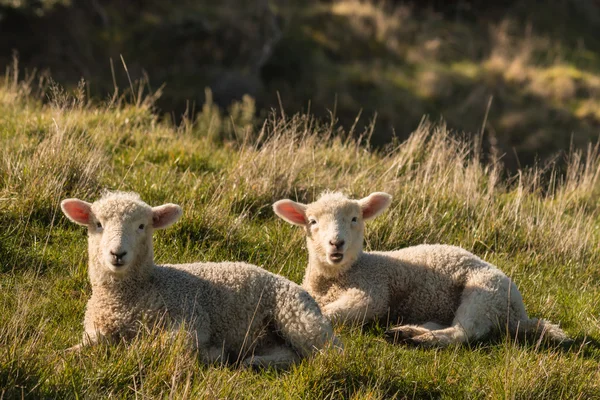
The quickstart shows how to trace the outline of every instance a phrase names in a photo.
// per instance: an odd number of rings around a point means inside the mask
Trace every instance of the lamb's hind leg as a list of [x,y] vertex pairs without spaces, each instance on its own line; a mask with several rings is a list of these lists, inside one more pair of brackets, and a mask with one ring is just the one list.
[[428,322],[421,325],[400,325],[392,327],[385,332],[387,340],[393,343],[400,343],[410,341],[414,337],[428,333],[434,330],[438,330],[443,329],[448,327],[434,322]]
[[507,310],[509,306],[508,300],[510,281],[505,277],[495,277],[482,283],[467,285],[461,297],[461,303],[457,309],[451,326],[444,329],[433,330],[411,338],[407,342],[428,347],[443,347],[453,344],[459,344],[480,339],[490,333],[498,324],[506,320]]
[[468,341],[468,335],[464,328],[459,324],[443,329],[430,331],[406,340],[405,342],[425,347],[445,347],[449,345],[463,343]]

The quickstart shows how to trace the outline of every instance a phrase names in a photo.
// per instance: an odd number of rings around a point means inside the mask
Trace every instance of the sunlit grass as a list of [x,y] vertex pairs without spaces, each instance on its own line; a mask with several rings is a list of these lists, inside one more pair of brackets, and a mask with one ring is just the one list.
[[[177,126],[158,120],[149,106],[123,102],[101,106],[67,95],[43,105],[20,84],[0,86],[0,98],[5,99],[0,146],[14,150],[0,153],[0,397],[93,398],[107,397],[236,398],[450,398],[473,397],[500,398],[590,398],[600,391],[600,330],[599,248],[598,187],[599,161],[597,148],[573,154],[563,175],[533,169],[504,178],[501,165],[481,163],[479,146],[449,134],[445,127],[424,122],[407,140],[376,151],[369,146],[369,129],[358,139],[330,123],[305,115],[272,114],[263,125],[252,126],[248,121],[254,106],[248,99],[233,112],[247,131],[234,130],[227,117],[206,106],[202,114]],[[531,315],[559,322],[577,342],[572,348],[554,348],[502,339],[436,351],[390,345],[382,339],[383,326],[337,329],[346,345],[343,353],[328,352],[304,361],[287,372],[256,372],[229,367],[201,365],[195,354],[159,331],[144,331],[130,344],[100,345],[75,354],[63,351],[81,340],[83,312],[89,293],[85,231],[65,220],[58,208],[61,199],[74,196],[93,201],[103,188],[138,191],[149,204],[176,202],[184,208],[183,220],[155,237],[155,256],[158,262],[241,260],[251,262],[300,282],[307,259],[302,233],[274,217],[270,204],[283,197],[311,202],[324,189],[339,189],[357,197],[381,189],[395,196],[390,210],[367,226],[366,248],[384,250],[424,243],[442,242],[463,246],[502,268],[517,282]]]

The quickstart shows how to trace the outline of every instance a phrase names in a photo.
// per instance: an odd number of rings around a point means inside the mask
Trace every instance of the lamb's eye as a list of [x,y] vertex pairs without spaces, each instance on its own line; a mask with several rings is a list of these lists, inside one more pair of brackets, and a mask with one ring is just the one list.
[[353,217],[352,220],[352,222],[357,222],[357,217]]
[[96,225],[97,228],[100,229],[102,228],[102,224],[99,222],[97,222]]
[[140,224],[139,227],[140,230],[143,230],[145,226],[144,224]]
[[316,225],[317,223],[318,222],[314,219],[310,219],[309,222],[310,225]]

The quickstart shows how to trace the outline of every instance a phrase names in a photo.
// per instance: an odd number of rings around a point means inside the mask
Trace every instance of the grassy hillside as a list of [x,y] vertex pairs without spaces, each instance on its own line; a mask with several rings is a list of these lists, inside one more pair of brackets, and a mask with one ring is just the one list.
[[282,103],[289,112],[307,111],[325,118],[333,109],[341,124],[349,130],[361,110],[360,128],[377,115],[377,123],[372,142],[375,146],[389,143],[395,135],[403,141],[414,131],[425,113],[435,122],[443,118],[455,130],[477,134],[485,124],[483,151],[502,156],[505,166],[514,172],[518,167],[534,165],[536,158],[545,161],[572,145],[583,149],[600,134],[600,2],[585,0],[550,0],[543,3],[527,0],[488,2],[476,0],[449,1],[307,0],[178,0],[174,1],[146,0],[125,3],[117,0],[82,2],[66,0],[0,0],[0,67],[11,63],[13,49],[19,52],[22,67],[50,72],[59,83],[74,87],[83,76],[92,95],[103,97],[113,92],[114,85],[128,86],[127,71],[135,80],[147,76],[152,87],[166,85],[158,105],[163,112],[178,119],[181,113],[205,103],[204,88],[210,86],[216,103],[224,109],[247,93],[257,100],[258,110],[267,110]]
[[[86,100],[84,88],[70,96],[54,86],[43,103],[34,83],[20,82],[10,73],[0,85],[0,246],[0,398],[154,398],[463,398],[600,398],[600,355],[599,218],[598,214],[600,158],[596,147],[570,156],[565,176],[537,170],[521,171],[508,179],[501,178],[500,164],[482,164],[479,144],[454,138],[444,126],[425,122],[406,140],[376,151],[369,146],[370,131],[345,132],[333,122],[315,120],[310,115],[273,113],[264,124],[255,127],[253,103],[249,98],[233,107],[231,115],[223,115],[208,103],[194,122],[186,119],[179,127],[160,121],[152,112],[152,96],[94,104]],[[341,189],[357,197],[381,189],[395,195],[391,209],[367,226],[366,248],[391,249],[427,242],[442,242],[463,246],[503,269],[516,280],[530,314],[559,322],[577,342],[570,348],[548,347],[541,343],[516,343],[506,338],[438,351],[391,345],[382,340],[382,325],[361,329],[337,328],[347,347],[343,353],[323,353],[283,373],[201,365],[193,353],[157,331],[142,332],[132,344],[90,347],[77,354],[63,351],[80,340],[84,308],[91,291],[87,278],[86,232],[63,217],[58,203],[67,196],[95,200],[102,188],[138,191],[149,204],[172,202],[182,205],[185,214],[179,223],[155,235],[155,254],[158,262],[246,260],[300,282],[307,259],[302,233],[273,216],[270,205],[284,196],[309,202],[325,189]]]

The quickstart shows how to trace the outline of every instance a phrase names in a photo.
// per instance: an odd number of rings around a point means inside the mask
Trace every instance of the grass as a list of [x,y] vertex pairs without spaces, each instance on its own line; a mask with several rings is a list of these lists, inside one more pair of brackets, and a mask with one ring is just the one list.
[[301,110],[309,100],[313,111],[323,114],[323,110],[334,107],[344,125],[349,127],[360,109],[367,116],[377,114],[378,127],[373,138],[375,144],[387,143],[395,134],[404,140],[415,128],[425,113],[435,119],[442,117],[451,127],[474,134],[481,130],[482,121],[486,119],[485,150],[502,156],[506,167],[513,172],[522,165],[532,166],[540,159],[546,161],[572,144],[580,148],[598,137],[599,73],[598,42],[588,29],[600,13],[598,6],[574,1],[550,1],[543,9],[528,1],[506,2],[496,8],[490,3],[488,8],[467,2],[463,5],[471,10],[462,13],[455,3],[446,5],[453,13],[412,5],[408,2],[386,2],[355,0],[338,0],[330,2],[300,6],[291,14],[289,28],[263,74],[269,88],[270,104],[281,98],[285,106]]
[[[442,119],[458,131],[477,134],[486,120],[483,141],[484,153],[494,153],[512,173],[521,167],[544,163],[571,146],[584,150],[589,141],[597,141],[600,130],[600,44],[598,32],[600,6],[597,1],[573,0],[548,0],[543,6],[528,0],[485,2],[474,0],[453,1],[347,0],[178,0],[169,2],[150,0],[126,3],[107,1],[90,5],[68,0],[0,0],[0,19],[6,24],[0,42],[0,65],[10,64],[13,50],[18,51],[23,69],[51,70],[54,80],[75,87],[83,75],[91,95],[103,98],[117,86],[128,87],[129,81],[148,77],[154,88],[166,83],[156,104],[164,114],[177,119],[184,112],[205,106],[227,108],[246,94],[253,96],[260,112],[283,104],[288,112],[307,111],[325,119],[331,110],[348,131],[361,111],[360,128],[377,114],[377,123],[371,142],[375,146],[385,145],[397,137],[404,140],[415,130],[424,114],[436,121]],[[231,113],[234,119],[247,118],[238,108]],[[237,134],[224,128],[218,132],[226,137]]]
[[[499,162],[483,163],[479,144],[453,136],[445,126],[424,121],[408,139],[374,151],[368,142],[373,129],[349,133],[333,122],[319,121],[306,114],[288,115],[275,111],[261,124],[252,120],[254,104],[248,99],[231,108],[231,118],[207,104],[199,115],[176,126],[155,117],[151,100],[128,101],[121,98],[106,104],[91,103],[80,93],[66,94],[54,85],[46,102],[33,86],[10,75],[0,86],[0,147],[0,158],[0,398],[258,398],[595,398],[600,392],[600,359],[599,217],[598,213],[600,160],[597,147],[571,154],[564,174],[530,168],[505,178]],[[138,191],[149,204],[176,202],[184,208],[183,220],[155,237],[155,256],[158,262],[245,260],[300,282],[307,259],[302,233],[273,216],[270,205],[284,196],[310,202],[324,189],[340,189],[358,197],[382,189],[394,195],[393,207],[366,228],[367,249],[392,249],[427,242],[442,242],[463,246],[499,266],[516,280],[531,315],[558,321],[577,342],[569,349],[495,338],[487,342],[437,351],[390,345],[382,339],[383,326],[336,329],[346,344],[344,353],[329,352],[304,361],[287,372],[261,372],[200,364],[195,354],[158,331],[143,331],[131,344],[99,345],[76,354],[63,351],[81,340],[83,312],[91,290],[87,280],[86,236],[84,230],[68,222],[59,211],[59,201],[67,196],[94,200],[103,188]]]

